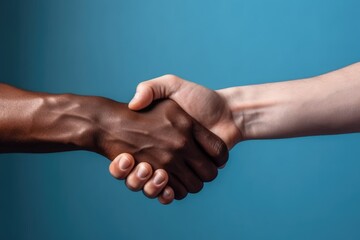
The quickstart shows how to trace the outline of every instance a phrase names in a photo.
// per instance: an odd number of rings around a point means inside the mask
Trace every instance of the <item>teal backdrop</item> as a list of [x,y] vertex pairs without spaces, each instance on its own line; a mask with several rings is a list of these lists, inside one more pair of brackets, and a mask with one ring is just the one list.
[[[128,103],[138,82],[169,73],[175,74],[213,89],[302,78],[321,74],[360,61],[360,1],[356,0],[232,0],[204,1],[190,0],[100,0],[2,0],[0,4],[0,81],[31,90],[59,93],[69,92],[81,94],[105,96]],[[232,150],[229,162],[215,181],[206,184],[202,192],[167,206],[162,206],[155,200],[146,199],[141,193],[129,192],[123,182],[115,181],[108,173],[109,161],[95,154],[81,151],[55,154],[0,154],[0,239],[32,239],[36,240],[79,239],[173,239],[208,239],[277,240],[360,239],[360,134],[298,138],[294,139],[249,141],[241,143]]]

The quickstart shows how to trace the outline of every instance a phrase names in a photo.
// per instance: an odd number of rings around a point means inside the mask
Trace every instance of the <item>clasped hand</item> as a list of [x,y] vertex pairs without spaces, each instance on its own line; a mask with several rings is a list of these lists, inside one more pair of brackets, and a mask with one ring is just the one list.
[[[129,130],[128,142],[129,150],[125,153],[121,154],[112,161],[109,168],[111,174],[118,179],[126,179],[126,186],[133,191],[143,190],[144,194],[151,198],[157,197],[161,203],[168,204],[174,199],[182,199],[189,193],[195,193],[201,190],[204,182],[212,181],[217,175],[217,169],[226,163],[228,156],[228,151],[238,140],[241,134],[235,124],[230,110],[220,94],[197,84],[183,80],[173,75],[167,75],[139,84],[136,94],[128,106],[132,110],[129,120],[121,124],[122,131],[125,129]],[[148,129],[145,133],[136,129]],[[111,149],[115,154],[121,150]],[[166,98],[174,100],[166,100],[156,100]],[[147,145],[141,144],[147,140]],[[112,136],[117,136],[113,132]]]

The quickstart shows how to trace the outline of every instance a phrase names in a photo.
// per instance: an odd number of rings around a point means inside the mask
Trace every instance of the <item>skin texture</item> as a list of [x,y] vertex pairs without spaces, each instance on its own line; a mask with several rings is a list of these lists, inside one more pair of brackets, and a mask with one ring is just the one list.
[[[135,112],[128,109],[126,104],[100,97],[81,96],[69,94],[56,95],[24,91],[4,84],[0,84],[0,152],[4,153],[15,152],[52,152],[78,150],[86,150],[98,153],[111,160],[114,159],[118,169],[112,174],[122,179],[135,164],[131,155],[135,157],[137,163],[144,162],[136,167],[132,172],[138,176],[137,180],[131,180],[130,174],[126,183],[131,190],[140,190],[148,179],[157,180],[159,186],[163,186],[167,183],[174,191],[176,200],[184,198],[188,192],[194,193],[200,191],[205,181],[210,181],[217,176],[217,167],[225,163],[228,157],[228,152],[225,144],[215,135],[202,126],[187,114],[174,101],[164,101],[155,103],[141,111]],[[129,163],[125,171],[118,170],[125,164],[118,154],[123,152],[129,153],[128,157]],[[173,193],[168,189],[159,200],[164,201]],[[148,196],[155,197],[160,191],[156,190]],[[153,174],[153,169],[165,169],[157,171]],[[163,180],[159,182],[159,174]],[[140,184],[135,182],[140,179]]]
[[230,150],[238,140],[242,138],[241,131],[241,127],[236,126],[232,113],[226,101],[226,99],[216,92],[200,85],[182,79],[173,75],[166,75],[155,79],[140,83],[137,88],[137,91],[133,99],[129,104],[129,108],[133,110],[139,110],[149,105],[153,101],[157,99],[169,98],[178,103],[186,112],[211,131],[222,139]]
[[356,63],[341,69],[322,75],[310,78],[283,82],[264,84],[223,89],[218,91],[227,101],[230,108],[233,113],[234,119],[237,125],[243,124],[243,134],[244,140],[261,139],[286,138],[304,136],[347,133],[360,132],[360,63]]
[[[188,192],[195,193],[201,190],[204,182],[213,180],[217,174],[217,166],[225,163],[227,159],[226,149],[221,140],[196,122],[177,105],[172,101],[163,101],[152,105],[144,111],[136,112],[128,110],[126,105],[107,101],[107,103],[100,103],[103,107],[103,111],[109,113],[102,115],[100,121],[104,126],[108,126],[106,130],[102,131],[100,138],[100,153],[111,158],[123,151],[131,153],[138,162],[147,162],[155,169],[165,169],[169,174],[169,185],[175,190],[175,199],[181,199],[185,197]],[[125,110],[127,116],[122,118],[116,117],[123,115]],[[204,147],[203,151],[197,147],[199,144]],[[208,161],[209,157],[213,161]]]
[[151,80],[140,83],[133,99],[129,104],[129,109],[140,110],[156,99],[168,98],[174,100],[189,114],[207,128],[224,140],[229,149],[241,141],[255,139],[284,138],[303,136],[360,132],[360,63],[356,63],[345,68],[312,78],[282,82],[247,86],[233,87],[214,91],[172,75],[167,75]]

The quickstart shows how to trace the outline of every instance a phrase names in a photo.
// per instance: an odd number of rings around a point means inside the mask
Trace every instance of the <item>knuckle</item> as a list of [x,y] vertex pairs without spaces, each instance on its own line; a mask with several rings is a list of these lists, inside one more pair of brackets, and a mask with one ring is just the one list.
[[179,137],[175,139],[174,144],[174,150],[181,150],[185,148],[186,148],[188,141],[185,137]]
[[208,173],[204,175],[202,180],[205,182],[210,182],[214,180],[217,176],[218,174],[218,170],[216,169],[212,170],[214,171],[208,172]]
[[192,189],[189,190],[190,193],[197,193],[201,191],[204,185],[203,182],[198,181],[200,182],[192,184]]
[[167,153],[163,153],[160,159],[161,163],[161,164],[164,168],[166,171],[169,167],[170,165],[171,167],[173,160],[173,156],[171,154]]
[[[164,180],[159,184],[157,185],[161,185],[160,186],[155,186],[157,187],[155,188],[159,189],[163,187],[159,187],[162,186],[163,186],[167,184],[168,180],[168,176],[167,172],[163,169],[157,169],[154,173],[154,178],[156,178],[156,176],[160,177],[160,179]],[[154,180],[155,182],[155,179]]]
[[149,85],[148,84],[147,82],[142,82],[137,85],[137,90],[140,90],[145,88]]
[[219,140],[215,141],[215,142],[213,146],[215,154],[215,158],[217,159],[217,163],[218,167],[223,165],[227,162],[228,158],[228,150],[226,145],[223,141]]
[[187,196],[188,192],[184,191],[180,191],[182,192],[175,192],[175,197],[173,197],[177,200],[181,200],[185,198]]
[[193,121],[189,117],[184,114],[177,114],[175,121],[173,122],[173,126],[175,127],[181,131],[186,131],[190,129],[192,129],[193,125]]
[[181,120],[180,122],[180,126],[184,129],[188,129],[192,127],[192,121],[189,117],[184,116],[184,117],[179,119]]
[[153,171],[153,169],[151,165],[147,162],[143,162],[139,163],[139,168],[140,166],[147,169],[148,175],[148,176],[152,175]]
[[215,151],[216,157],[222,157],[226,151],[227,151],[226,146],[224,142],[220,140],[218,140],[214,142],[214,146],[213,147]]
[[168,81],[173,82],[171,83],[178,81],[179,77],[173,74],[165,74],[163,77]]

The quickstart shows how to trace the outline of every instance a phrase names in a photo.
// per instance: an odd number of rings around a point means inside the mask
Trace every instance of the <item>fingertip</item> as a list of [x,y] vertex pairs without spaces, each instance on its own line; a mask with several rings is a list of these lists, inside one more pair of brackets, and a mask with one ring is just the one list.
[[145,162],[142,162],[137,165],[135,169],[131,171],[131,173],[127,176],[126,181],[126,185],[130,190],[135,191],[140,191],[144,186],[147,181],[151,178],[153,170],[152,169],[151,165]]
[[154,173],[152,177],[148,180],[144,186],[143,191],[146,196],[150,198],[154,198],[158,197],[160,193],[164,190],[168,181],[168,176],[165,170],[161,169],[157,169]]
[[137,172],[136,177],[137,177],[139,181],[146,179],[147,180],[152,176],[153,172],[152,166],[148,163],[146,162],[142,162],[138,164]]
[[168,176],[167,172],[163,169],[157,169],[154,173],[154,182],[156,185],[160,185],[167,184],[169,176],[168,178]]
[[119,161],[119,168],[124,171],[126,171],[133,168],[135,161],[132,155],[127,153],[122,153],[124,154],[120,154]]
[[127,153],[121,153],[123,154],[119,154],[110,164],[109,167],[109,171],[111,175],[115,178],[119,179],[123,179],[127,177],[129,173],[132,169],[134,167],[135,161],[132,155],[131,155]]
[[173,189],[171,187],[167,186],[158,198],[158,201],[162,204],[167,205],[171,203],[174,199],[175,194],[174,193]]
[[130,101],[128,105],[129,109],[134,110],[140,110],[148,106],[153,100],[153,93],[152,89],[143,83],[140,83],[138,86],[135,94],[131,101]]
[[119,156],[118,156],[112,161],[111,162],[109,166],[109,171],[111,175],[115,178],[118,178],[117,169],[116,169],[119,162]]
[[132,110],[140,110],[141,108],[141,100],[140,93],[138,92],[136,92],[134,96],[131,100],[128,105],[128,108]]
[[225,162],[224,164],[217,168],[221,169],[225,168],[226,164]]

